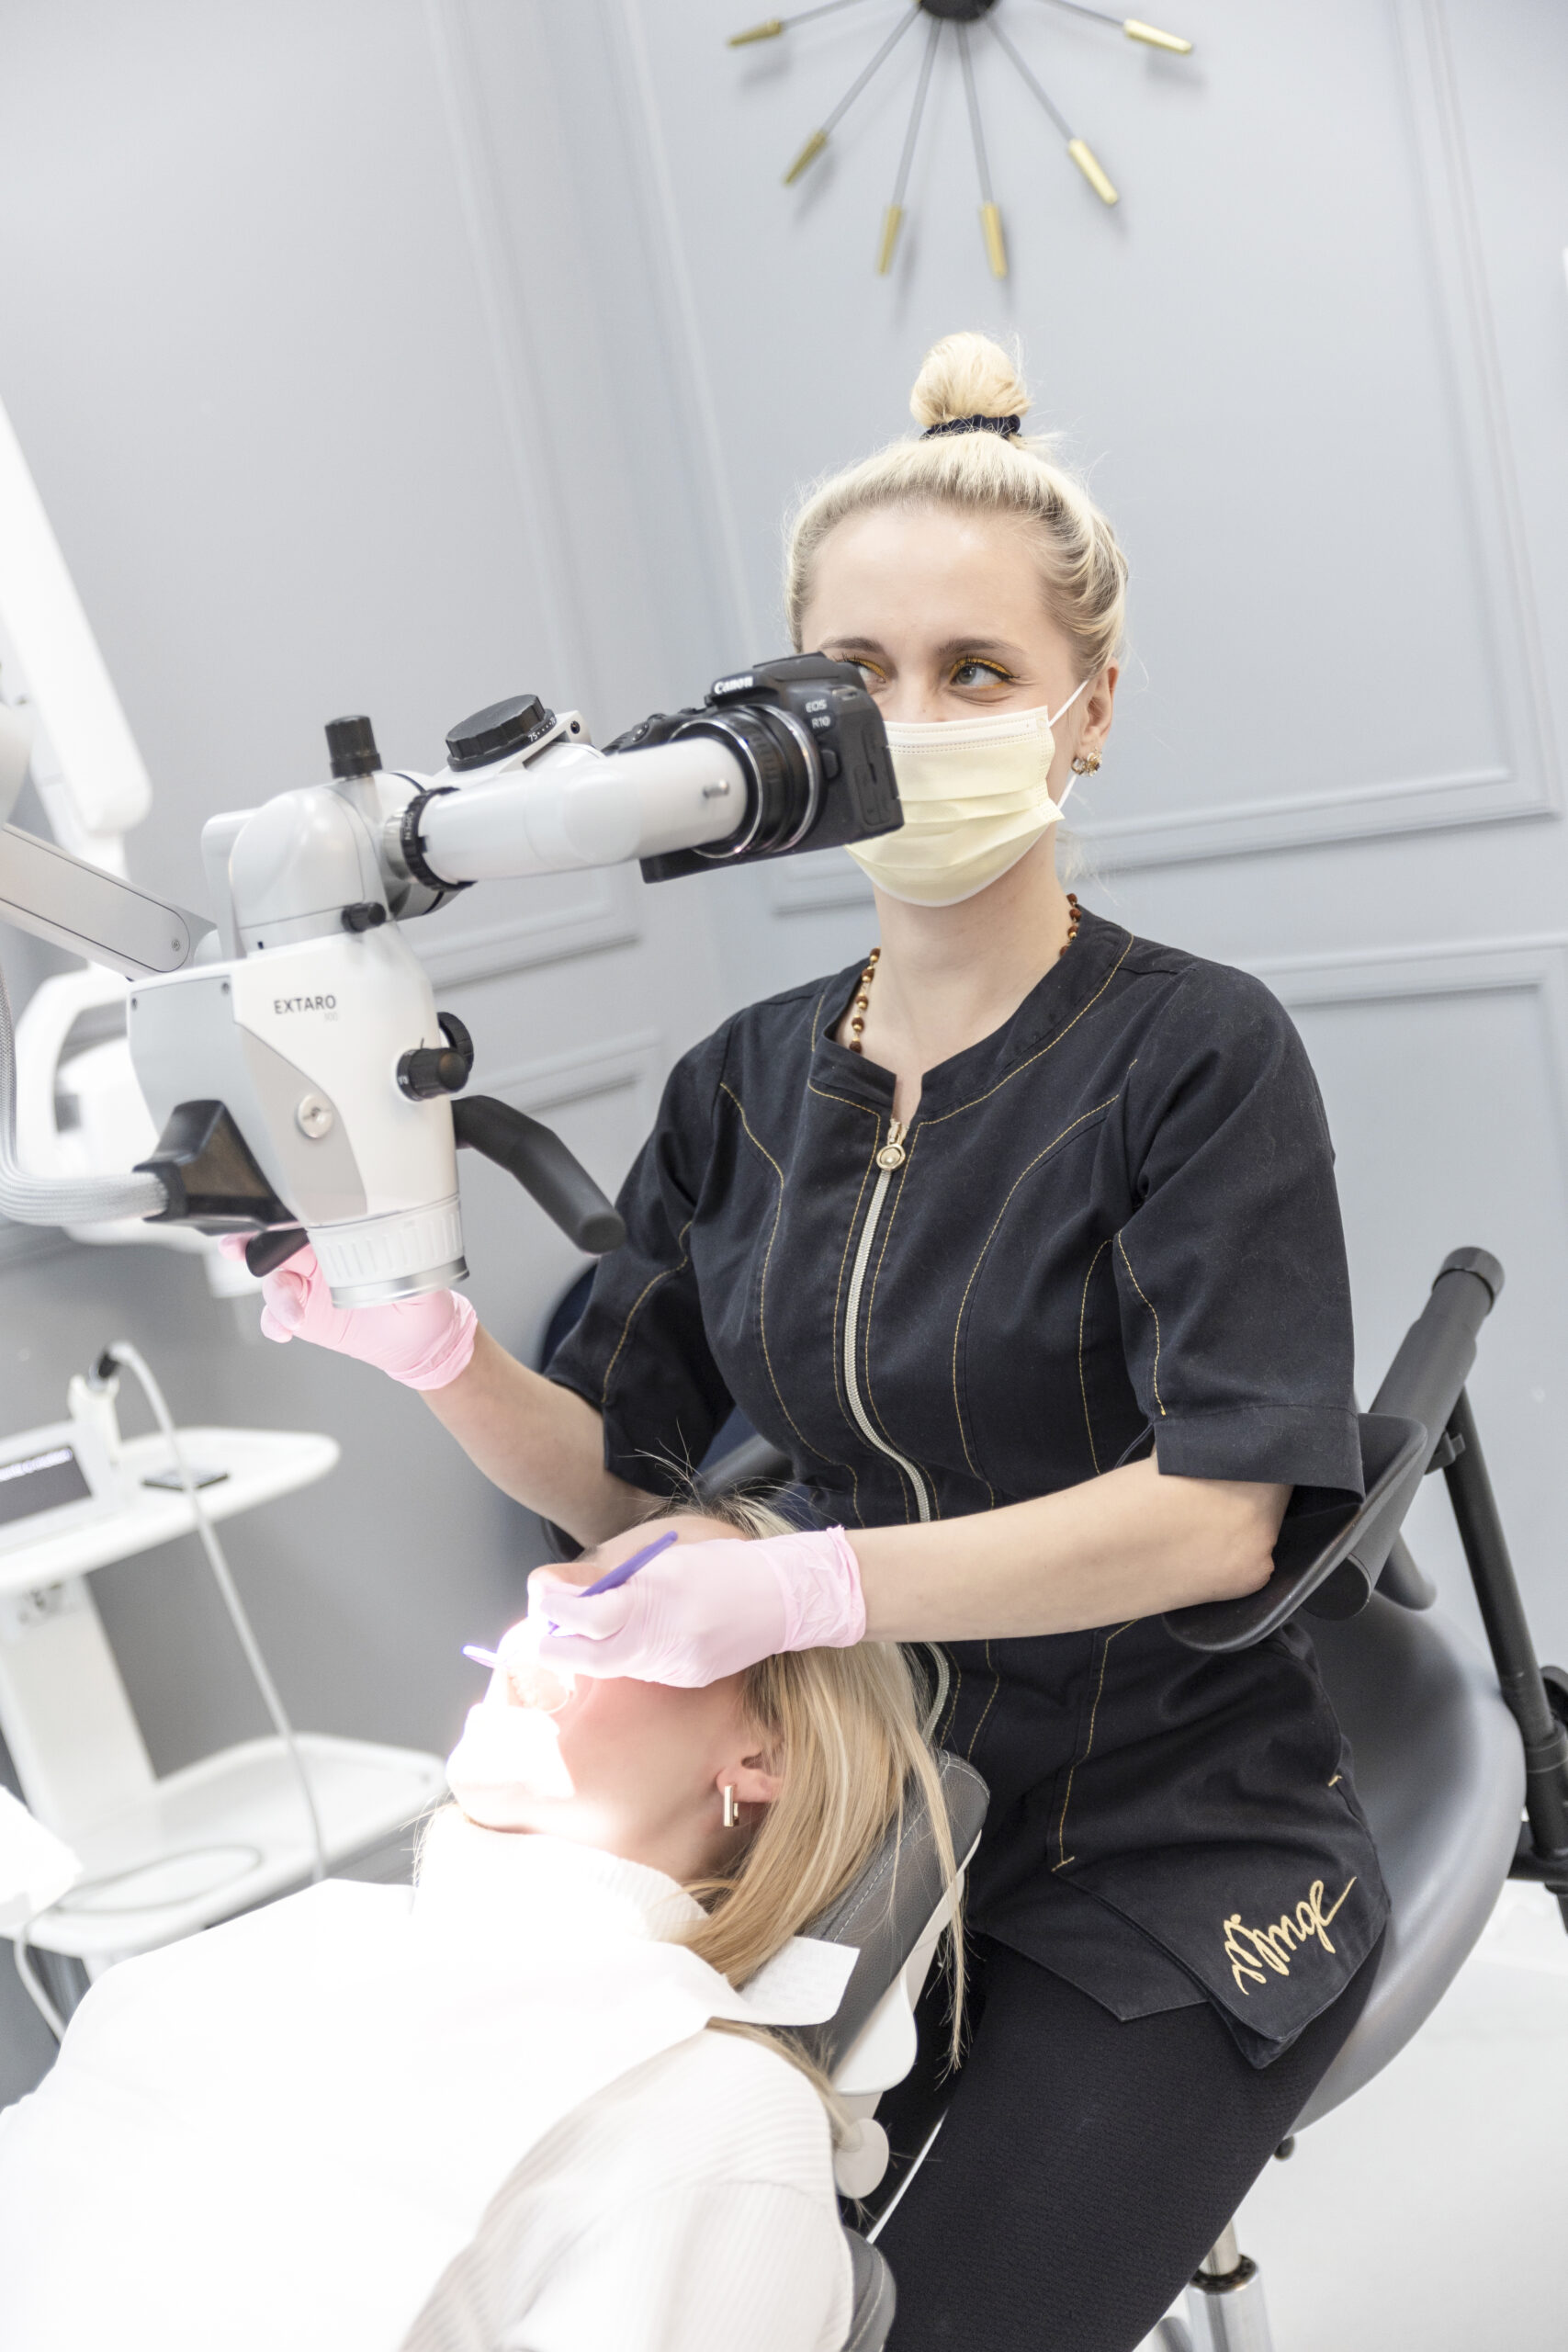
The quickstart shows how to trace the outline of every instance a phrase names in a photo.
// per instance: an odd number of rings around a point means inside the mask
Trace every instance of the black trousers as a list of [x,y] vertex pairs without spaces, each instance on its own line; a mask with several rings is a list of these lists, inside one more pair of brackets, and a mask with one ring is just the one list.
[[[1180,2293],[1292,2126],[1344,2041],[1370,1990],[1379,1954],[1375,1951],[1336,2003],[1267,2069],[1254,2069],[1208,2004],[1122,2023],[1082,1993],[1010,1950],[976,1938],[972,2041],[939,2137],[877,2241],[894,2273],[898,2304],[888,2352],[1132,2352]],[[921,2062],[877,2109],[899,2164],[922,2143],[942,2100],[934,2082],[942,2034],[939,2004],[921,2021]]]

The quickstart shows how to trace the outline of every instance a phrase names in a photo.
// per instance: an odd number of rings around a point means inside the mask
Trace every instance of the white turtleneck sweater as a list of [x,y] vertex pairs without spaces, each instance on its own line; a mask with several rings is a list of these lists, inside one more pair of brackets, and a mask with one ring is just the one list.
[[417,1894],[333,1882],[107,1973],[73,2018],[56,2065],[37,2092],[0,2117],[0,2344],[12,2352],[841,2352],[852,2310],[848,2257],[837,2214],[828,2121],[808,2081],[766,2046],[703,2030],[712,2016],[814,2018],[830,2013],[843,1977],[821,1989],[840,1955],[809,1948],[739,1996],[677,1940],[697,1914],[691,1897],[660,1872],[562,1840],[482,1831],[454,1812],[436,1819]]
[[[776,2053],[748,2039],[705,2031],[649,2060],[583,2102],[532,2150],[493,2200],[474,2239],[443,2278],[401,2352],[842,2352],[852,2312],[849,2260],[837,2210],[827,2117],[810,2083]],[[427,1850],[415,1910],[485,1912],[499,1924],[511,1902],[509,1862],[524,1861],[529,1878],[558,1841],[509,1838],[447,1814]],[[579,1905],[590,1893],[606,1931],[672,1940],[700,1916],[699,1905],[672,1881],[653,1870],[577,1847],[563,1854]]]

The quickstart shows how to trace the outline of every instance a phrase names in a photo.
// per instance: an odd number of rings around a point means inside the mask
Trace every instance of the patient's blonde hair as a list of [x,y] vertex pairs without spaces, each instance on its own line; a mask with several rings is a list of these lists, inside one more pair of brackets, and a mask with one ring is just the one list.
[[[738,1986],[851,1888],[916,1791],[928,1809],[944,1882],[952,1886],[957,1875],[946,1804],[933,1753],[924,1732],[925,1696],[905,1653],[896,1645],[864,1641],[853,1647],[792,1651],[765,1658],[745,1671],[740,1703],[766,1744],[783,1784],[753,1834],[739,1842],[734,1868],[690,1886],[708,1915],[683,1940],[719,1973]],[[731,1495],[677,1503],[754,1537],[786,1532],[787,1524],[769,1505],[752,1497]],[[952,2048],[958,2054],[962,2006],[962,1942],[956,1920],[949,1939],[953,1999]]]
[[[850,516],[884,508],[944,506],[1014,518],[1037,546],[1047,608],[1073,642],[1082,677],[1094,676],[1116,658],[1124,628],[1126,562],[1113,530],[1077,476],[1055,459],[1052,436],[1018,437],[979,429],[932,437],[907,436],[811,488],[789,526],[784,588],[793,644],[799,650],[819,550],[831,532]],[[976,415],[1022,418],[1032,403],[1017,361],[994,341],[976,333],[958,333],[937,343],[926,355],[908,403],[916,422],[925,429]]]

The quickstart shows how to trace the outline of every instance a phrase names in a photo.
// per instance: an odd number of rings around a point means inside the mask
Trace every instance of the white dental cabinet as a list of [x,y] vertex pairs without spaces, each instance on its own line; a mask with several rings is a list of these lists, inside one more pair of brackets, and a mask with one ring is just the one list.
[[[311,1833],[296,1773],[280,1736],[253,1737],[157,1778],[91,1594],[93,1571],[192,1532],[196,1515],[182,1487],[145,1483],[174,1471],[169,1444],[160,1433],[120,1442],[88,1413],[0,1442],[0,1726],[28,1809],[75,1849],[85,1865],[81,1883],[28,1929],[29,1943],[82,1960],[94,1975],[113,1960],[174,1940],[309,1880],[313,1861]],[[442,1761],[423,1752],[315,1733],[296,1734],[331,1862],[344,1862],[389,1838],[443,1793]],[[314,1483],[335,1467],[340,1448],[326,1435],[200,1426],[178,1433],[210,1521],[222,1521]]]

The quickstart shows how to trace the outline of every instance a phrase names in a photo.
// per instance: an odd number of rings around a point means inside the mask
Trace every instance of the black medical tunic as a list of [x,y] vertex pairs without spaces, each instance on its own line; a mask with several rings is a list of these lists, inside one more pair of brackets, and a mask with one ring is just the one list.
[[[598,1270],[588,1308],[549,1370],[603,1412],[606,1467],[643,1488],[671,1490],[671,1466],[698,1463],[733,1403],[792,1460],[807,1518],[854,1529],[984,1512],[1081,1483],[1153,1448],[1166,1474],[1292,1485],[1299,1508],[1359,1491],[1348,1281],[1326,1123],[1304,1049],[1282,1008],[1257,979],[1132,935],[1086,910],[1076,941],[1003,1028],[927,1073],[916,1115],[891,1152],[893,1074],[834,1041],[860,967],[744,1010],[680,1061],[619,1202],[629,1238]],[[1263,2064],[1341,1991],[1382,1928],[1387,1897],[1306,1632],[1293,1624],[1235,1657],[1193,1653],[1153,1617],[1045,1637],[943,1645],[941,1742],[975,1761],[993,1796],[969,1894],[971,1922],[1130,2018],[1209,1999]]]

